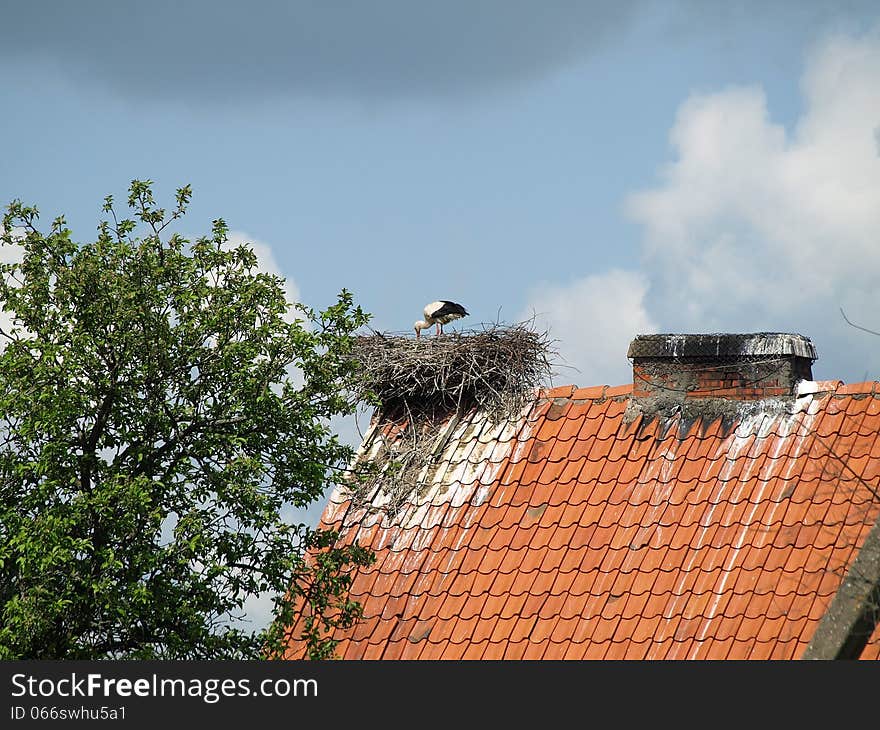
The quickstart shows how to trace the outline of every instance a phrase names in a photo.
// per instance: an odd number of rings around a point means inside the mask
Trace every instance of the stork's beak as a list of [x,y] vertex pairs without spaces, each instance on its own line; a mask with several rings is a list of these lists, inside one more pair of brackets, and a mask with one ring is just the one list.
[[417,339],[420,338],[420,329],[417,327],[413,329],[415,329],[416,337]]

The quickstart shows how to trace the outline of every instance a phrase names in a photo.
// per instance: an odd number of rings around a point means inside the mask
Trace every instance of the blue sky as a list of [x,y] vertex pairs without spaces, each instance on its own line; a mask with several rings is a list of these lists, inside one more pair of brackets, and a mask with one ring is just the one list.
[[[639,324],[660,331],[736,331],[796,329],[818,341],[817,377],[877,378],[876,343],[847,327],[839,315],[840,295],[827,301],[828,318],[815,320],[816,290],[796,291],[803,304],[762,301],[763,288],[786,283],[760,277],[749,297],[729,296],[725,274],[753,275],[754,271],[711,269],[744,251],[785,273],[782,253],[797,256],[796,246],[779,248],[726,191],[703,191],[719,199],[695,214],[672,198],[688,196],[688,183],[668,179],[679,168],[703,164],[711,149],[692,149],[689,161],[672,140],[689,105],[704,101],[704,120],[694,119],[683,143],[705,132],[733,164],[752,154],[755,140],[776,129],[785,136],[782,147],[796,147],[798,125],[814,110],[805,96],[805,73],[859,46],[865,51],[861,64],[876,73],[879,12],[868,3],[750,3],[644,2],[619,3],[491,2],[256,3],[252,5],[188,2],[179,14],[164,2],[140,6],[86,1],[74,4],[36,2],[9,7],[0,39],[4,153],[0,162],[0,202],[18,198],[39,205],[46,219],[63,212],[79,238],[92,236],[104,194],[121,196],[131,178],[151,178],[168,200],[178,185],[192,183],[195,199],[185,225],[196,236],[218,215],[243,237],[264,244],[303,300],[317,307],[329,303],[341,287],[349,288],[383,330],[408,330],[425,302],[440,297],[462,301],[472,313],[460,326],[520,319],[533,311],[550,327],[567,366],[556,379],[586,385],[629,380],[625,346]],[[878,142],[870,134],[880,126],[875,90],[861,112],[874,167],[870,192],[877,193]],[[876,326],[866,290],[867,302],[852,296],[851,318]],[[663,211],[634,208],[633,196],[654,192]],[[830,352],[838,336],[866,346],[840,356]],[[847,170],[826,165],[821,174],[846,182]],[[729,168],[706,165],[698,175],[725,177]],[[833,257],[840,242],[829,236],[820,252]],[[732,238],[717,257],[708,252],[724,235]],[[821,51],[835,37],[841,48]],[[831,180],[816,179],[815,194]]]
[[63,212],[78,239],[92,238],[105,194],[122,200],[130,179],[152,179],[159,197],[170,202],[176,187],[191,183],[195,195],[182,232],[201,236],[217,216],[225,219],[238,238],[256,242],[266,265],[287,277],[291,292],[313,307],[329,305],[344,286],[372,316],[375,329],[408,332],[426,302],[446,297],[463,303],[471,313],[457,328],[532,317],[554,337],[561,361],[553,384],[621,384],[632,378],[625,348],[634,335],[649,332],[798,332],[813,338],[819,353],[813,376],[853,382],[880,377],[880,338],[849,326],[840,315],[877,331],[880,256],[880,13],[875,2],[699,2],[695,0],[596,2],[485,0],[334,2],[118,2],[91,0],[67,2],[4,3],[0,43],[1,203],[18,198],[41,208],[44,224]]
[[[819,353],[813,377],[851,382],[880,378],[880,338],[846,324],[840,308],[856,323],[880,332],[880,11],[875,2],[822,0],[790,2],[479,0],[342,2],[193,0],[32,2],[4,2],[0,35],[0,205],[18,198],[41,209],[45,224],[62,212],[80,241],[93,238],[105,194],[123,200],[130,179],[152,179],[159,197],[171,202],[175,188],[191,183],[195,195],[181,232],[194,237],[208,232],[213,218],[223,217],[238,239],[254,242],[265,266],[286,276],[290,294],[315,307],[328,306],[342,287],[351,290],[379,330],[408,332],[426,302],[445,297],[464,303],[472,314],[453,328],[534,318],[555,340],[559,358],[554,384],[588,385],[629,383],[628,343],[637,333],[795,331],[813,338]],[[250,617],[260,625],[270,616],[267,596],[249,603]],[[351,420],[338,423],[342,437],[355,444],[358,431]],[[323,503],[291,516],[315,524]]]

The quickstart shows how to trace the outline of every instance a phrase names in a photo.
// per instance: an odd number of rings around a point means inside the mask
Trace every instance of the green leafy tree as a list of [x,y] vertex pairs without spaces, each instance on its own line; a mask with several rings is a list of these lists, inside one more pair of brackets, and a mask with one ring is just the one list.
[[[129,218],[119,220],[109,195],[94,243],[75,243],[62,216],[44,234],[37,229],[38,211],[14,200],[3,218],[2,245],[21,247],[19,261],[0,265],[0,303],[13,324],[0,335],[0,658],[73,659],[128,658],[257,658],[277,652],[295,609],[310,615],[306,640],[312,658],[332,656],[334,643],[326,638],[333,625],[351,626],[360,607],[346,598],[351,567],[370,563],[373,555],[357,545],[334,549],[334,535],[284,520],[289,509],[314,503],[350,460],[351,450],[331,432],[329,418],[354,412],[357,372],[350,355],[354,331],[369,320],[344,289],[334,305],[321,312],[285,300],[282,278],[260,271],[251,246],[230,246],[224,221],[215,220],[211,235],[190,242],[168,228],[184,214],[191,196],[189,185],[177,191],[175,208],[167,212],[154,203],[151,181],[133,181],[129,189]],[[274,593],[278,620],[265,629],[243,622],[246,599]]]

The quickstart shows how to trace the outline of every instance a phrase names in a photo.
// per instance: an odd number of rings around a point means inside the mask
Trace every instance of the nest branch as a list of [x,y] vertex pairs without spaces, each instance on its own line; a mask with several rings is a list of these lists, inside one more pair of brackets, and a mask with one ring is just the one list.
[[531,322],[509,325],[490,324],[481,330],[470,330],[437,336],[415,337],[382,333],[357,337],[353,353],[361,368],[364,389],[378,396],[382,413],[389,417],[404,413],[423,417],[431,415],[445,418],[451,412],[479,408],[496,417],[510,416],[519,411],[533,397],[534,389],[546,383],[551,373],[551,343],[546,332],[536,330]]
[[397,514],[412,493],[426,486],[422,482],[431,478],[431,466],[440,459],[443,449],[437,442],[437,426],[444,423],[453,415],[479,409],[496,424],[506,418],[516,418],[534,398],[536,388],[546,384],[551,376],[553,351],[547,332],[536,330],[533,321],[511,325],[491,324],[480,329],[418,338],[401,334],[378,333],[357,337],[352,353],[361,371],[362,396],[374,395],[379,400],[377,418],[392,428],[373,434],[382,440],[379,448],[369,450],[374,455],[367,471],[352,486],[353,505],[368,506],[380,492],[385,496],[382,509],[390,516]]

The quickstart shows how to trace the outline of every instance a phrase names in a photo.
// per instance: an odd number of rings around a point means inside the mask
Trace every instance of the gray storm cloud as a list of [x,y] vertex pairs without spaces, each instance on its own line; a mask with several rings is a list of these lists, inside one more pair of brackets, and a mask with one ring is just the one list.
[[700,0],[671,0],[663,5],[644,0],[448,0],[441,2],[410,0],[255,0],[245,3],[228,0],[153,0],[144,4],[114,0],[4,2],[0,32],[0,62],[47,63],[78,84],[100,84],[125,97],[214,101],[303,96],[355,99],[421,98],[480,94],[542,77],[623,42],[636,24],[648,22],[672,44],[693,33],[721,38],[740,24],[790,31],[799,26],[825,27],[865,11],[876,14],[876,0],[782,0],[774,4],[758,0],[740,0],[735,3],[707,3]]
[[126,95],[198,99],[278,95],[390,97],[470,93],[543,75],[591,53],[628,26],[642,0],[619,0],[615,3],[556,0],[446,0],[437,3],[406,0],[372,0],[368,2],[268,0],[240,3],[227,0],[156,0],[139,4],[105,0],[82,0],[64,3],[33,0],[6,4],[0,26],[0,58],[47,61],[81,81],[100,82]]

